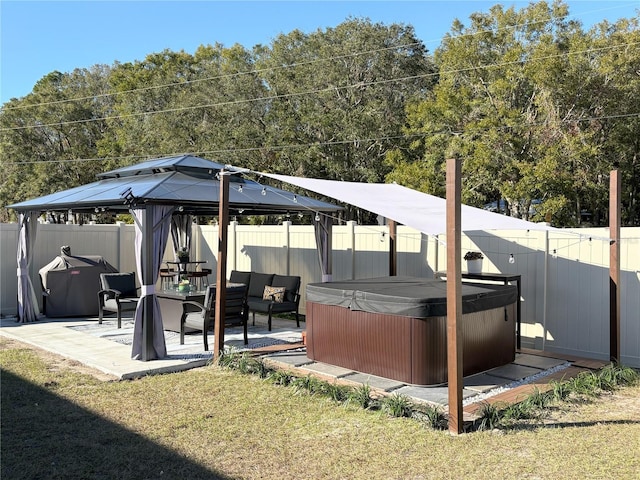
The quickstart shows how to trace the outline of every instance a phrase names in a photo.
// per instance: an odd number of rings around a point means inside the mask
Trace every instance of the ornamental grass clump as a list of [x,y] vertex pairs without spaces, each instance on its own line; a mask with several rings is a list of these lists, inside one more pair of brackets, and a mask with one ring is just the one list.
[[399,393],[395,393],[385,397],[381,401],[381,410],[393,417],[412,417],[413,406],[408,396]]
[[568,400],[572,395],[579,397],[595,397],[603,393],[610,393],[623,386],[632,386],[640,382],[640,374],[632,368],[611,364],[598,371],[584,371],[568,381],[561,382],[553,381],[549,384],[551,388],[544,393],[536,387],[533,392],[521,401],[513,404],[490,404],[486,401],[481,407],[476,425],[477,430],[484,430],[502,427],[513,427],[517,421],[541,419],[545,416],[548,408],[553,402],[560,402]]
[[445,415],[441,407],[436,405],[427,405],[417,408],[412,414],[412,418],[420,421],[433,430],[444,430],[448,428],[448,416]]
[[372,408],[375,404],[374,400],[371,395],[371,387],[367,384],[362,384],[362,385],[352,388],[349,394],[348,402],[356,405],[363,409],[368,409]]

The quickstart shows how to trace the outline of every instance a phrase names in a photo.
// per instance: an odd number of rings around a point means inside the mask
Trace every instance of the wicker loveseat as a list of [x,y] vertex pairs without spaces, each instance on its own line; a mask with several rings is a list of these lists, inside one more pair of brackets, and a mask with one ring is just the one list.
[[254,272],[248,272],[232,270],[229,281],[235,283],[243,283],[248,285],[248,292],[247,303],[255,326],[255,312],[267,314],[268,318],[268,328],[271,332],[272,324],[272,313],[295,313],[297,327],[300,326],[299,318],[300,288],[301,280],[300,276],[269,274]]

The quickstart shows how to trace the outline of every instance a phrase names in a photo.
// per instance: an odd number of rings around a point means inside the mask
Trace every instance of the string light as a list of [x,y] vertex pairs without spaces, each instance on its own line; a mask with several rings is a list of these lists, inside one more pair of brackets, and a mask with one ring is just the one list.
[[515,264],[515,259],[513,254],[511,253],[509,257],[509,264]]
[[321,221],[320,220],[320,216],[318,212],[317,211],[314,219],[317,222]]
[[238,192],[241,193],[243,192],[243,187],[244,186],[240,185],[238,187]]
[[557,250],[555,249],[553,249],[552,256],[552,258],[556,259],[557,257]]
[[293,202],[296,203],[298,202],[297,197],[297,195],[294,195],[293,198]]
[[263,187],[262,191],[261,192],[262,195],[265,196],[266,196],[267,193],[266,188],[267,187]]

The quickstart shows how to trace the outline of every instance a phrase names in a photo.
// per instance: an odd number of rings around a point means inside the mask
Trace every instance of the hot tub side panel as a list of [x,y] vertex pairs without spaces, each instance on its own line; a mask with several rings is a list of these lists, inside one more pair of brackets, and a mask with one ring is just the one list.
[[394,379],[407,383],[412,383],[411,374],[412,357],[411,352],[411,318],[349,310],[343,307],[307,302],[307,355],[310,359],[386,378]]
[[463,375],[466,376],[481,372],[510,363],[515,360],[516,326],[516,303],[488,310],[471,313],[463,315]]
[[[343,307],[307,302],[307,355],[310,359],[411,384],[422,385],[431,385],[447,383],[447,359],[446,317],[416,318],[349,310]],[[463,343],[463,376],[470,375],[512,362],[515,358],[515,327],[516,305],[512,304],[508,306],[462,315]]]
[[411,349],[411,381],[406,383],[420,385],[432,385],[447,382],[447,329],[445,316],[425,318],[412,318]]

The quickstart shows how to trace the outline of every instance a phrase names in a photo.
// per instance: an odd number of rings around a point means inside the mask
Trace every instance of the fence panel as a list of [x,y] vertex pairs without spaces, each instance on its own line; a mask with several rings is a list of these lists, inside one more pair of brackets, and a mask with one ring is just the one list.
[[[608,229],[580,229],[580,236],[558,233],[507,231],[471,232],[462,236],[462,251],[479,250],[485,254],[483,269],[488,271],[522,275],[522,296],[523,346],[538,348],[608,360],[609,310],[609,254]],[[304,287],[309,283],[322,281],[312,226],[294,226],[287,223],[275,226],[231,225],[229,229],[228,274],[232,269],[300,275],[302,279],[302,313],[305,305]],[[70,245],[73,254],[100,255],[121,271],[135,271],[134,226],[121,224],[113,225],[39,225],[31,273],[36,293],[40,296],[38,270],[59,254],[61,245]],[[387,276],[389,271],[389,235],[386,226],[360,226],[351,223],[333,227],[333,280]],[[640,227],[624,227],[622,231],[621,254],[621,360],[627,365],[640,366]],[[446,246],[433,238],[429,238],[407,227],[397,226],[398,274],[430,278],[434,271],[446,269]],[[0,224],[0,314],[14,316],[17,310],[16,252],[18,229],[16,224]],[[193,232],[192,249],[199,260],[206,260],[210,268],[216,273],[218,229],[213,225],[195,226]],[[173,258],[170,241],[164,258]],[[439,240],[446,242],[446,236],[442,235]]]

